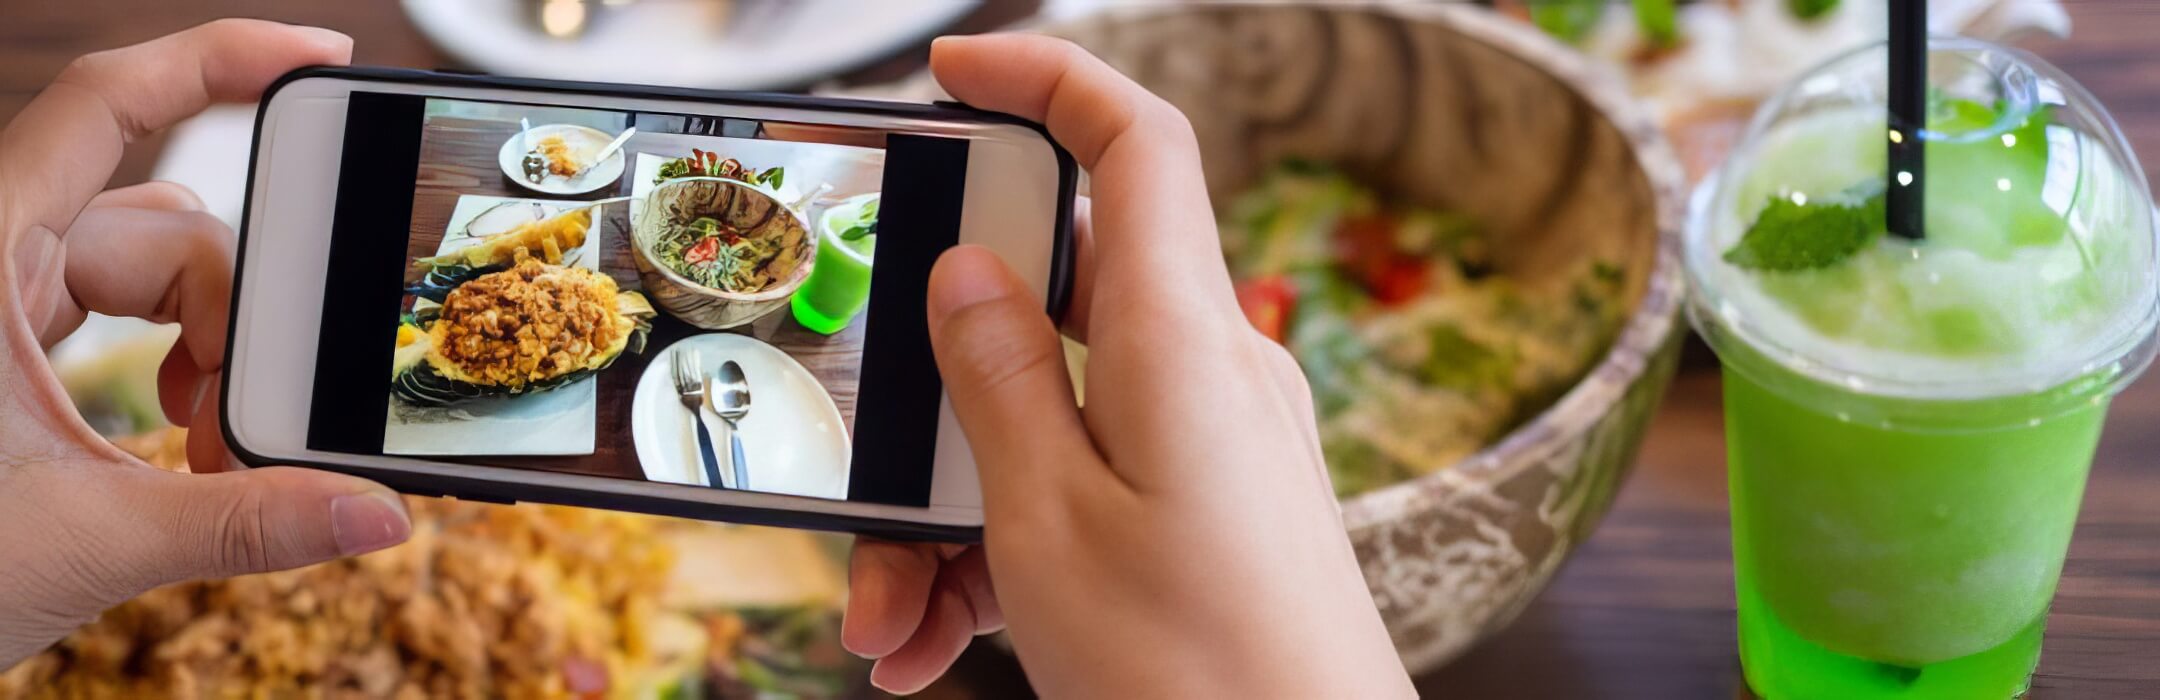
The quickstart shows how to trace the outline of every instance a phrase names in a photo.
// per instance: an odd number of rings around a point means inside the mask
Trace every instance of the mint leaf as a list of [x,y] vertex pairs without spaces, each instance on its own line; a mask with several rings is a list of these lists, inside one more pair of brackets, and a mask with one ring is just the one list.
[[1633,5],[1638,26],[1651,45],[1660,48],[1669,48],[1678,44],[1675,0],[1634,0]]
[[1788,0],[1789,9],[1796,16],[1802,19],[1810,20],[1818,18],[1826,14],[1839,4],[1839,0]]
[[841,240],[852,241],[877,233],[878,220],[877,215],[880,199],[871,199],[862,205],[856,216],[856,221],[843,231],[840,235]]
[[1883,187],[1879,181],[1872,181],[1847,190],[1835,201],[1815,201],[1800,205],[1785,197],[1773,197],[1737,244],[1723,255],[1724,260],[1743,269],[1765,271],[1797,271],[1822,268],[1841,262],[1862,250],[1884,231],[1885,224]]

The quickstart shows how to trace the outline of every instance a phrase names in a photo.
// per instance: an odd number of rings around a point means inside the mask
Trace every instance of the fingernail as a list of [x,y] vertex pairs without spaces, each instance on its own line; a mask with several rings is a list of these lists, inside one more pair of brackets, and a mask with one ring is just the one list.
[[410,536],[410,524],[404,511],[387,492],[365,491],[337,496],[330,506],[334,539],[342,555],[349,556],[375,551],[401,543]]
[[937,55],[946,51],[958,49],[965,44],[978,39],[980,37],[967,35],[949,35],[934,38],[931,42],[931,54],[934,61]]
[[859,616],[853,615],[844,615],[842,621],[841,645],[844,650],[853,655],[863,659],[873,660],[877,659],[878,655],[866,652],[859,648],[859,633],[850,633],[849,629],[852,624],[864,624],[856,622]]
[[189,420],[193,420],[194,417],[202,414],[203,400],[210,395],[209,390],[214,383],[211,376],[203,376],[199,375],[196,379],[190,404]]
[[349,35],[325,28],[309,26],[299,26],[295,27],[308,36],[311,41],[325,47],[332,48],[343,48],[352,44],[353,40]]
[[929,302],[934,313],[940,317],[949,316],[967,307],[1001,297],[1008,293],[1006,276],[999,266],[1003,265],[992,253],[980,248],[969,246],[954,249],[946,254],[928,291]]
[[[919,692],[928,686],[929,681],[918,679],[897,679],[890,677],[897,674],[890,663],[880,661],[873,665],[869,678],[870,683],[880,690],[892,695],[905,696]],[[901,680],[912,681],[908,683],[896,682]]]

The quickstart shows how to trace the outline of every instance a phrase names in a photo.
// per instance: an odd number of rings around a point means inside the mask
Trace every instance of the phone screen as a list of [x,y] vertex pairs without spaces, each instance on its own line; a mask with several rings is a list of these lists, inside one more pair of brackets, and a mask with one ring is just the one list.
[[941,390],[929,357],[921,306],[930,263],[959,235],[969,141],[860,127],[358,92],[348,108],[308,439],[310,449],[602,476],[712,488],[912,506],[928,506]]

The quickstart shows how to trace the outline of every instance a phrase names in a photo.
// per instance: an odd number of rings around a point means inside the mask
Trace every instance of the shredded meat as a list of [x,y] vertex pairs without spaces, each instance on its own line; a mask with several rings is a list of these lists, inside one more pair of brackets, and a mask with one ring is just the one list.
[[575,149],[562,136],[550,136],[541,138],[538,144],[538,148],[544,157],[550,173],[566,177],[573,177],[583,170],[585,166],[579,159]]
[[585,269],[543,263],[520,249],[513,269],[480,276],[454,289],[446,298],[440,319],[434,327],[440,352],[479,384],[514,388],[588,367],[594,358],[631,330],[635,322],[617,313],[617,287],[612,279]]

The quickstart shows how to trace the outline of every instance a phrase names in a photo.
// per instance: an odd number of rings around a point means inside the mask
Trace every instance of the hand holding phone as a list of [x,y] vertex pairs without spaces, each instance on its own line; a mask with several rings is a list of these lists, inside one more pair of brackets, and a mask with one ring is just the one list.
[[1075,293],[1064,327],[1089,343],[1085,407],[1077,406],[1053,324],[1029,304],[1026,283],[986,250],[963,247],[943,256],[931,277],[928,318],[940,368],[981,472],[986,522],[983,548],[858,541],[843,641],[855,652],[879,659],[871,680],[887,690],[912,693],[940,675],[974,636],[1006,624],[1033,688],[1050,697],[1408,697],[1414,695],[1375,609],[1345,535],[1318,445],[1309,389],[1291,356],[1253,330],[1236,304],[1220,250],[1190,126],[1176,110],[1072,44],[1040,37],[994,36],[938,41],[931,58],[942,87],[967,103],[1042,121],[1091,174],[1092,225],[1080,227]]
[[150,42],[86,57],[68,68],[0,133],[0,316],[0,668],[10,667],[114,604],[161,583],[295,567],[397,544],[410,529],[396,494],[364,479],[290,468],[193,475],[157,471],[113,448],[84,424],[42,357],[44,349],[71,333],[90,311],[181,324],[182,334],[159,374],[159,399],[168,420],[196,427],[187,449],[197,472],[220,472],[227,459],[216,429],[215,379],[221,367],[232,259],[231,232],[185,187],[156,182],[103,191],[127,141],[184,119],[212,102],[253,100],[275,77],[300,65],[345,63],[352,42],[333,32],[240,19],[212,23]]
[[496,502],[537,501],[712,519],[959,541],[979,539],[981,512],[975,470],[931,357],[922,301],[931,265],[942,251],[964,242],[995,251],[1026,279],[1038,314],[1056,313],[1066,293],[1074,165],[1035,125],[1005,115],[945,106],[466,76],[386,69],[315,69],[288,75],[263,98],[240,248],[224,394],[226,441],[246,464],[301,464],[373,478],[406,492]]

